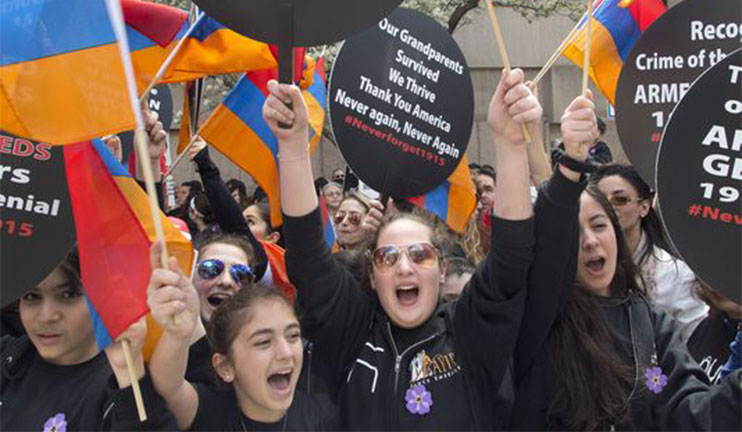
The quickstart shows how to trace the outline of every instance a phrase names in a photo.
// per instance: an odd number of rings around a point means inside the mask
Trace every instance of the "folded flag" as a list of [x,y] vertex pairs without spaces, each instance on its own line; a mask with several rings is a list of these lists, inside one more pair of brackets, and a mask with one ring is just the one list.
[[266,253],[274,285],[286,294],[290,299],[294,299],[296,289],[289,280],[286,269],[285,258],[285,250],[276,244],[260,241]]
[[130,53],[135,72],[138,90],[139,94],[148,86],[170,53],[185,35],[190,27],[187,12],[174,7],[138,0],[122,0],[121,3]]
[[[615,100],[615,92],[623,62],[644,30],[667,9],[662,0],[598,0],[594,8],[592,19],[590,65],[589,75],[602,94],[613,104]],[[566,46],[562,54],[571,61],[581,67],[583,66],[586,41],[585,23],[587,17],[583,17],[576,33],[571,36],[573,40]]]
[[[200,129],[200,135],[214,147],[251,176],[265,192],[269,200],[271,215],[271,225],[275,227],[282,225],[278,175],[278,142],[263,119],[262,108],[268,94],[267,81],[277,78],[277,73],[275,69],[267,71],[250,72],[241,78],[235,86]],[[325,99],[324,94],[323,68],[315,68],[312,74],[312,82],[308,82],[307,76],[302,81],[307,88],[302,91],[309,110],[310,128],[310,142],[318,142],[324,120]],[[306,64],[311,66],[315,63],[307,60]],[[318,87],[311,88],[316,82]]]
[[[103,349],[120,335],[134,322],[148,313],[147,298],[147,287],[151,272],[149,249],[156,238],[147,195],[99,139],[67,146],[64,151],[68,184],[77,234],[82,280],[93,317],[95,334],[99,347]],[[159,216],[163,224],[168,253],[176,257],[184,274],[190,274],[193,251],[191,244],[161,211]],[[148,320],[148,339],[145,344],[145,359],[150,354],[160,330],[153,325],[154,321]]]
[[0,129],[29,139],[56,144],[65,144],[83,141],[109,134],[134,129],[135,122],[128,96],[125,74],[118,45],[105,0],[74,0],[60,1],[47,0],[43,1],[4,3],[0,17],[0,38],[2,45],[0,52]]
[[165,74],[160,82],[171,83],[193,80],[208,75],[214,75],[236,73],[275,68],[277,63],[267,44],[248,38],[225,27],[210,17],[204,15],[194,24],[195,28],[173,59]]
[[466,157],[465,155],[449,178],[440,185],[425,195],[407,199],[412,203],[429,211],[447,223],[451,229],[459,233],[464,233],[469,219],[476,206],[477,200],[475,187],[472,181]]

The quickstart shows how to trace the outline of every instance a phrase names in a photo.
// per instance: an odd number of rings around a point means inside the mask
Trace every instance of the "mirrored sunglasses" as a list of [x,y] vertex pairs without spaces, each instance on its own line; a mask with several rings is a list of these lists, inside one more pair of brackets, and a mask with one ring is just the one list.
[[428,268],[434,267],[439,257],[438,249],[430,243],[416,243],[400,247],[392,245],[380,247],[373,251],[372,258],[374,266],[378,269],[389,269],[395,266],[400,260],[402,253],[406,254],[409,261],[415,265]]
[[[217,259],[209,259],[199,262],[198,267],[198,273],[201,279],[208,280],[214,279],[220,276],[224,271],[226,267],[225,263]],[[242,264],[234,264],[229,267],[230,276],[238,284],[244,281],[253,280],[255,275],[249,266]]]

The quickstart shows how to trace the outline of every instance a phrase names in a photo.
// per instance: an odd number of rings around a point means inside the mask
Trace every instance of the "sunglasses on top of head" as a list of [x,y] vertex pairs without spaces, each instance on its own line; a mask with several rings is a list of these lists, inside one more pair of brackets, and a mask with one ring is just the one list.
[[[226,265],[223,261],[216,259],[209,259],[201,261],[198,265],[198,273],[202,280],[211,280],[217,278],[225,271]],[[243,282],[254,281],[254,274],[250,266],[243,264],[234,264],[228,267],[230,275],[235,282],[239,284]]]
[[416,243],[400,247],[393,245],[377,247],[372,254],[372,260],[375,267],[382,270],[389,269],[395,266],[399,261],[403,253],[405,253],[410,262],[421,267],[430,268],[434,267],[439,257],[439,253],[436,247],[431,243]]

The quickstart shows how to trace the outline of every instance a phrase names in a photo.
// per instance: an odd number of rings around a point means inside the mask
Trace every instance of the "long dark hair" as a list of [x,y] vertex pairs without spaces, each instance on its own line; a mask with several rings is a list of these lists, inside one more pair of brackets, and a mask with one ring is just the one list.
[[[557,318],[549,338],[549,346],[555,367],[556,393],[549,409],[549,415],[558,423],[557,427],[569,430],[594,430],[602,426],[618,423],[628,414],[629,401],[635,378],[633,369],[620,360],[600,307],[601,299],[577,283],[562,315]],[[617,248],[617,261],[616,272],[611,283],[611,297],[625,298],[632,291],[642,293],[640,286],[636,281],[637,271],[627,247],[615,212],[605,196],[592,186],[584,192],[600,204],[607,215],[615,233]]]
[[654,197],[654,192],[633,167],[628,165],[613,164],[600,167],[590,178],[590,184],[597,185],[603,178],[616,175],[620,177],[629,183],[636,192],[640,200],[650,200],[649,210],[646,216],[641,219],[641,228],[647,239],[645,247],[640,253],[639,265],[649,258],[653,251],[655,245],[663,249],[675,258],[677,257],[665,233],[661,220],[651,204]]

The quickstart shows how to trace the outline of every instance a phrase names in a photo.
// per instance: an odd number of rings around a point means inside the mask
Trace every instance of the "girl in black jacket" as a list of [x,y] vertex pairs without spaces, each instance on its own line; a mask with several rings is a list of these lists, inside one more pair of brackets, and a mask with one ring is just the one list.
[[53,431],[76,430],[171,430],[175,425],[173,417],[166,409],[161,398],[157,396],[145,371],[141,350],[147,329],[143,319],[131,326],[122,336],[129,340],[135,369],[140,385],[148,418],[147,422],[139,422],[121,342],[114,342],[101,353],[94,337],[93,325],[80,278],[79,259],[75,248],[41,283],[22,297],[19,303],[20,315],[26,335],[16,338],[8,336],[1,338],[2,356],[0,383],[0,429],[5,431],[20,430]]
[[[515,356],[516,399],[510,428],[522,430],[585,430],[606,429],[633,430],[740,430],[740,372],[736,372],[719,386],[709,387],[703,372],[688,353],[676,323],[667,314],[651,310],[635,278],[636,270],[623,238],[618,220],[608,200],[596,190],[591,189],[579,195],[579,185],[572,184],[571,200],[562,204],[574,215],[571,220],[556,220],[536,210],[536,255],[529,279],[529,295]],[[585,157],[584,143],[593,142],[588,139],[577,139],[565,133],[566,153],[574,159]],[[567,110],[592,108],[592,103],[579,97]],[[576,181],[576,174],[561,165],[556,175],[570,176]]]
[[[488,429],[504,425],[502,416],[495,420],[492,411],[503,407],[497,396],[513,347],[525,298],[525,280],[532,253],[532,226],[526,146],[520,128],[522,122],[539,120],[541,113],[539,103],[523,82],[523,71],[516,70],[501,80],[490,107],[489,122],[496,137],[496,158],[498,165],[498,197],[493,210],[493,243],[489,254],[456,303],[439,303],[439,289],[446,272],[434,233],[424,221],[404,213],[387,220],[377,232],[368,253],[372,263],[367,269],[375,294],[361,291],[356,280],[335,260],[323,239],[322,221],[313,187],[307,135],[306,109],[298,89],[269,82],[270,96],[264,106],[264,118],[279,141],[280,183],[287,252],[287,271],[297,289],[304,333],[313,344],[316,359],[327,364],[332,376],[327,377],[337,391],[342,430],[445,430]],[[290,129],[279,129],[277,122],[293,124]],[[288,110],[282,102],[290,99],[295,111]]]
[[[325,415],[320,404],[304,392],[296,389],[303,363],[303,348],[299,324],[289,299],[278,289],[256,285],[249,281],[243,281],[242,288],[220,304],[213,314],[208,326],[208,334],[213,352],[210,359],[219,382],[204,381],[191,383],[185,377],[190,342],[199,319],[198,294],[195,289],[180,272],[174,260],[169,269],[155,269],[150,280],[148,303],[155,319],[165,330],[154,351],[150,365],[153,383],[175,416],[181,430],[237,431],[242,430],[281,430],[285,431],[326,430]],[[159,262],[153,258],[153,268]]]

